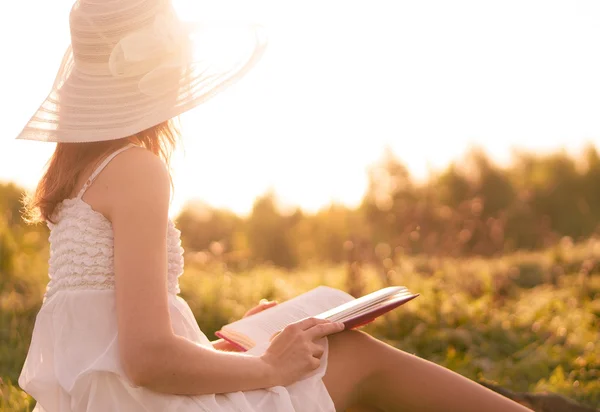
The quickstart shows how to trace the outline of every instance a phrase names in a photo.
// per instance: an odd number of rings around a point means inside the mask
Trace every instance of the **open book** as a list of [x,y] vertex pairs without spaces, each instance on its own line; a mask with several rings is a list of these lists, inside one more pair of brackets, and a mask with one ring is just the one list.
[[244,352],[260,344],[268,343],[274,335],[291,323],[310,317],[330,320],[334,322],[344,322],[346,329],[356,328],[370,322],[379,316],[413,299],[420,295],[411,293],[407,288],[398,286],[385,288],[356,299],[350,295],[340,290],[325,286],[320,286],[314,289],[266,310],[224,326],[216,335],[228,341]]

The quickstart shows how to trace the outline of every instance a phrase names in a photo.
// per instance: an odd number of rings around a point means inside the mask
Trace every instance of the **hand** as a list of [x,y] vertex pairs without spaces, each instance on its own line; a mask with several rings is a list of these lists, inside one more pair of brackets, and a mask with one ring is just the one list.
[[249,310],[244,314],[243,318],[250,316],[263,311],[276,305],[277,305],[277,301],[269,301],[265,299],[261,299],[261,300],[258,305],[254,307]]
[[295,382],[320,366],[320,360],[324,352],[324,341],[316,342],[327,335],[341,332],[344,328],[344,324],[313,318],[308,318],[289,325],[273,338],[270,345],[261,358],[270,368],[273,374],[276,385],[285,386]]

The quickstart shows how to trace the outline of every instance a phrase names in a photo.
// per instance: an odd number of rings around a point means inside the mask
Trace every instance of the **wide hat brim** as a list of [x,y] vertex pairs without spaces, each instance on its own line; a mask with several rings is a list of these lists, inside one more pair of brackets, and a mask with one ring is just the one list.
[[263,28],[257,25],[221,24],[186,25],[191,53],[189,58],[164,62],[153,69],[151,73],[137,73],[133,75],[116,76],[110,73],[89,73],[78,66],[71,47],[66,52],[51,91],[16,139],[54,142],[91,142],[112,140],[130,136],[175,117],[201,104],[241,78],[254,66],[263,54],[266,46],[266,36]]

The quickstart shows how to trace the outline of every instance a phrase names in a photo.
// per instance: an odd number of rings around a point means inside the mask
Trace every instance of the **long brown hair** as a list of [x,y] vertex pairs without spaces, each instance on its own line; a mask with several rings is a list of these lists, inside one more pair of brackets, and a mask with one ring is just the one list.
[[171,155],[179,138],[179,130],[173,119],[171,119],[131,136],[114,140],[99,142],[73,143],[57,143],[55,150],[49,161],[45,172],[32,196],[25,198],[25,219],[29,222],[34,223],[45,221],[55,223],[52,218],[56,208],[63,200],[73,196],[73,192],[81,174],[100,161],[108,154],[129,143],[133,143],[144,147],[162,159],[169,168]]

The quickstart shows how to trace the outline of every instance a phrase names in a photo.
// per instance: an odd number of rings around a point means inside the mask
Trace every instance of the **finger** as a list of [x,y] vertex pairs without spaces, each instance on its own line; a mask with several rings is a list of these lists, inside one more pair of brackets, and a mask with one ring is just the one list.
[[315,358],[319,359],[323,356],[325,348],[324,345],[314,344],[313,344],[311,348],[312,354]]
[[259,305],[251,309],[246,312],[245,316],[250,316],[263,311],[276,305],[277,305],[277,301],[270,301],[270,302],[265,300],[266,303],[260,302]]
[[279,335],[281,334],[281,331],[277,331],[279,332],[276,332],[271,336],[269,341],[271,342],[272,341]]
[[327,320],[310,317],[309,317],[295,323],[293,325],[301,330],[307,330],[317,325],[324,324],[328,324],[332,322],[328,320]]
[[277,305],[279,303],[276,301],[264,301],[266,302],[261,301],[258,307],[262,309],[260,310],[264,310]]
[[277,305],[277,302],[273,301],[274,302],[260,303],[258,307],[253,308],[253,314],[255,314],[261,312],[274,306]]
[[244,316],[245,317],[251,316],[255,314],[260,311],[260,307],[257,306],[257,307],[252,308],[245,313]]
[[321,323],[314,326],[306,330],[306,332],[312,340],[316,340],[329,335],[340,332],[344,330],[344,324],[341,322],[331,322],[327,323]]

